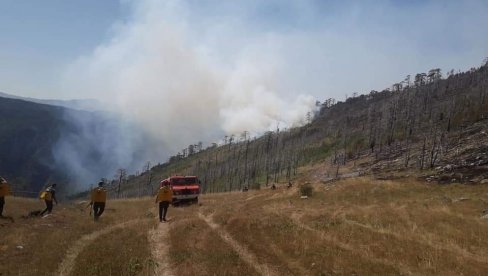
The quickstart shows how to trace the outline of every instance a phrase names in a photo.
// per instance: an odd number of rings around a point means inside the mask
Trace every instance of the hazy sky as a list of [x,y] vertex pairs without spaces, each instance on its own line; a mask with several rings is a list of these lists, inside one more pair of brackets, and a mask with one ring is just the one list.
[[186,49],[196,55],[198,59],[208,59],[222,70],[232,70],[241,59],[246,63],[272,63],[274,72],[289,90],[312,95],[320,100],[330,97],[343,98],[346,93],[361,92],[384,88],[408,74],[425,71],[433,67],[464,69],[478,65],[488,53],[488,1],[318,1],[285,1],[281,0],[259,1],[250,0],[240,1],[176,1],[82,0],[76,1],[54,0],[45,1],[31,0],[1,0],[0,8],[0,91],[19,95],[49,98],[95,97],[99,94],[86,91],[86,95],[79,95],[76,82],[65,83],[65,73],[81,58],[89,56],[99,47],[113,39],[121,25],[129,25],[144,13],[153,13],[176,32],[181,32]]
[[[303,123],[306,113],[314,108],[315,99],[321,101],[331,97],[341,100],[355,92],[364,93],[389,87],[406,76],[439,67],[445,72],[450,69],[466,70],[479,65],[488,54],[488,0],[474,1],[378,1],[260,0],[226,1],[218,0],[82,0],[76,1],[0,0],[0,91],[17,95],[44,98],[94,98],[111,103],[126,116],[141,123],[150,133],[163,137],[165,142],[179,147],[199,137],[211,139],[217,133],[238,133],[245,130],[257,133],[281,126],[287,127]],[[172,128],[169,133],[162,126]]]

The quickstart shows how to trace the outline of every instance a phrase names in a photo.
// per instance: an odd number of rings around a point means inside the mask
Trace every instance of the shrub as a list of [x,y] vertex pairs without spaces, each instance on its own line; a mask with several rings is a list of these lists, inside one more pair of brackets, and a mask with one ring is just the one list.
[[300,186],[300,190],[299,188],[300,194],[302,196],[306,196],[311,197],[313,192],[313,187],[308,183],[305,184]]

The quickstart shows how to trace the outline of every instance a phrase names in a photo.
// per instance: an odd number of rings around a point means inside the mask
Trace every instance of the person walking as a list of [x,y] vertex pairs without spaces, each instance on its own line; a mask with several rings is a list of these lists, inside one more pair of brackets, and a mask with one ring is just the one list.
[[56,204],[57,205],[58,203],[56,198],[56,194],[55,187],[56,189],[56,185],[55,183],[50,186],[43,192],[41,194],[41,199],[44,199],[46,205],[46,209],[43,210],[40,215],[43,216],[46,212],[49,214],[51,214],[53,207],[53,200]]
[[5,196],[6,196],[10,195],[10,189],[8,184],[6,180],[2,177],[0,177],[0,218],[4,218],[3,213],[3,211],[5,203]]
[[161,182],[161,186],[156,197],[155,203],[159,203],[159,218],[160,222],[167,221],[166,218],[167,212],[169,205],[172,201],[173,196],[173,192],[169,184],[170,184],[168,180],[164,180]]
[[106,202],[107,194],[107,190],[103,187],[105,182],[101,181],[98,183],[98,187],[93,189],[91,193],[91,200],[90,205],[92,206],[94,214],[94,221],[97,221],[104,211]]

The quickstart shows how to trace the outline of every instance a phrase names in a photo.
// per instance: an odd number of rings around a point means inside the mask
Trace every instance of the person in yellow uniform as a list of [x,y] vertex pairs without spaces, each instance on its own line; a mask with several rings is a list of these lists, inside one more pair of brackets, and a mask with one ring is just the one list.
[[4,219],[3,212],[4,207],[5,203],[5,196],[11,195],[10,194],[10,190],[9,186],[7,182],[4,178],[0,177],[0,217]]
[[159,216],[160,222],[164,221],[168,221],[166,219],[167,212],[169,205],[172,201],[173,196],[173,192],[169,184],[170,184],[168,180],[164,180],[161,182],[161,186],[156,197],[155,203],[159,203]]
[[103,187],[104,183],[103,181],[102,181],[98,183],[98,187],[93,189],[91,192],[91,200],[90,205],[92,206],[94,214],[94,220],[97,221],[104,211],[107,197],[107,192],[105,188]]
[[56,189],[56,185],[55,183],[50,186],[43,192],[41,194],[41,199],[44,199],[46,205],[46,209],[43,210],[40,215],[43,216],[46,212],[49,214],[51,214],[53,207],[53,200],[56,204],[57,205],[58,203],[56,198],[56,194],[55,187]]

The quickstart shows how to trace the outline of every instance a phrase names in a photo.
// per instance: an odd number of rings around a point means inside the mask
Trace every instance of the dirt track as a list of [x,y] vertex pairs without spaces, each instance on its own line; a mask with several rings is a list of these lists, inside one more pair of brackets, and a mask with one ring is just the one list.
[[199,218],[200,218],[206,222],[208,226],[218,233],[218,234],[226,243],[232,247],[243,260],[257,271],[262,275],[278,275],[269,267],[264,263],[260,263],[257,257],[243,245],[236,241],[232,236],[213,221],[211,216],[205,216],[201,213],[198,213]]
[[77,256],[82,252],[85,247],[98,238],[103,235],[108,234],[113,231],[125,227],[134,225],[140,222],[142,220],[132,220],[126,222],[107,227],[103,229],[89,234],[82,237],[74,243],[74,245],[69,248],[65,257],[61,263],[58,269],[56,274],[62,276],[66,276],[70,275],[75,263]]
[[169,254],[168,255],[169,250],[168,237],[171,225],[168,223],[159,223],[156,228],[149,231],[148,236],[152,254],[158,264],[155,269],[154,275],[169,276],[175,275],[172,270],[170,263]]

